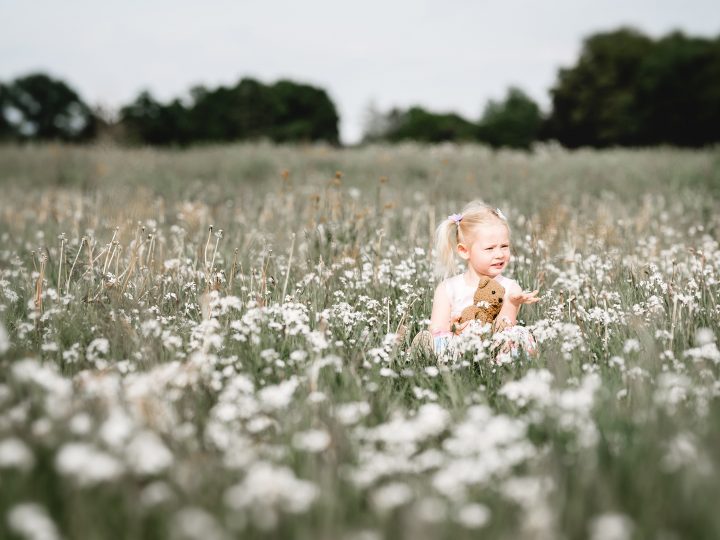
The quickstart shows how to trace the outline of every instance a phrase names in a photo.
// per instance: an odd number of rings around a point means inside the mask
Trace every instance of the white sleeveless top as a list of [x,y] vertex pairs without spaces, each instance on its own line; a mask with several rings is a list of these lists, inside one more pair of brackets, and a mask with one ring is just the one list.
[[[471,286],[467,285],[464,278],[464,274],[459,274],[445,280],[443,284],[450,300],[451,309],[450,318],[452,319],[460,315],[463,309],[473,304],[473,297],[478,286]],[[508,291],[509,287],[517,282],[498,274],[494,279]]]

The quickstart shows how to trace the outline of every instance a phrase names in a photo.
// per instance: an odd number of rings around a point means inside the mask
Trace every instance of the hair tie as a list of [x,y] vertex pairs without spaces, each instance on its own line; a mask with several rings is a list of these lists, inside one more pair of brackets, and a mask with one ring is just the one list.
[[507,221],[507,219],[503,212],[498,208],[496,208],[495,211],[498,217],[505,221]]
[[461,214],[452,214],[448,216],[448,219],[453,222],[457,225],[459,224],[463,217]]

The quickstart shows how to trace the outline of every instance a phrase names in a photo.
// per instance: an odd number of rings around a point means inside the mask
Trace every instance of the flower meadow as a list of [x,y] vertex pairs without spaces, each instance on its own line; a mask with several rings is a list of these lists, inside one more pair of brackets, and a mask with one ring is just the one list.
[[[368,540],[386,538],[655,539],[720,537],[720,331],[720,152],[669,149],[573,151],[543,145],[530,154],[468,146],[280,147],[260,144],[170,150],[44,145],[0,148],[0,537],[31,539],[112,538],[182,539],[279,538]],[[432,233],[437,223],[472,198],[484,198],[502,209],[512,228],[513,260],[507,273],[526,289],[540,288],[542,301],[521,309],[520,321],[536,335],[538,356],[497,356],[493,337],[479,329],[466,333],[455,354],[436,357],[407,347],[429,318],[434,287]]]

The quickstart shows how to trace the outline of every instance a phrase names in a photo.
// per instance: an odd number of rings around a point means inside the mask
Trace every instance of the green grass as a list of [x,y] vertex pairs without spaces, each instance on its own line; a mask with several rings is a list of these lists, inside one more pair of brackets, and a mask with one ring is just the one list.
[[[720,152],[670,149],[575,151],[544,147],[529,154],[466,146],[278,147],[263,144],[193,148],[187,151],[56,146],[0,147],[0,319],[9,336],[8,350],[0,354],[0,537],[24,537],[11,517],[21,503],[39,503],[64,538],[365,538],[475,538],[606,538],[613,518],[626,538],[716,538],[720,533],[717,511],[720,424],[718,335],[720,255]],[[507,274],[526,288],[540,287],[543,300],[519,314],[540,341],[540,355],[501,366],[469,356],[448,362],[406,352],[407,343],[429,318],[433,290],[432,231],[439,221],[475,197],[501,207],[511,223],[514,259]],[[90,449],[76,469],[61,462],[72,442]],[[352,420],[340,407],[353,401],[367,404]],[[322,432],[315,452],[302,443],[316,431]],[[404,326],[405,342],[397,344],[392,336]],[[20,441],[25,453],[14,451],[8,441]],[[266,462],[275,472],[258,479]],[[524,398],[507,393],[516,382]]]

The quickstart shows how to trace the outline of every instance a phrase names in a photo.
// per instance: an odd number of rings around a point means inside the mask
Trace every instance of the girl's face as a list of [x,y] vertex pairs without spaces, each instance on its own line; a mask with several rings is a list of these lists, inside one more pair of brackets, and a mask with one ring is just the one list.
[[501,273],[510,261],[510,252],[509,231],[503,223],[481,224],[474,229],[472,238],[466,243],[459,243],[457,249],[460,257],[467,261],[476,274],[493,278]]

